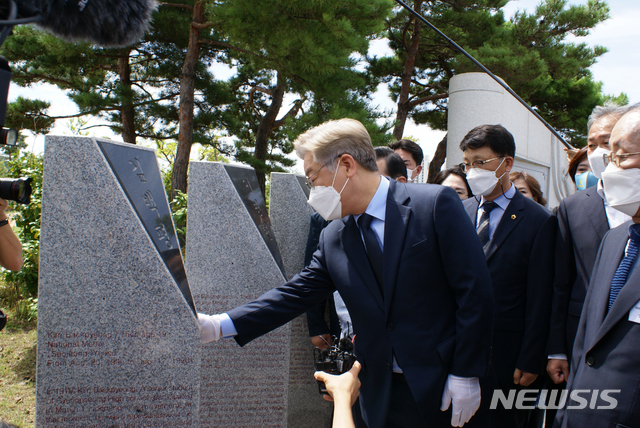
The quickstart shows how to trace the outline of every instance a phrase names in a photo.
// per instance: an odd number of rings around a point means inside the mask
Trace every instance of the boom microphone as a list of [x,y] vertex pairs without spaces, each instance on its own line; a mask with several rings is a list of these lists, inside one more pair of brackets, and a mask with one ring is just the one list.
[[[39,26],[57,36],[70,42],[87,41],[105,47],[118,47],[130,45],[142,39],[150,21],[152,13],[157,5],[155,0],[17,0],[17,20],[8,15],[8,20],[0,21],[0,25],[15,25],[27,22],[34,22]],[[2,4],[13,3],[13,0],[2,0]]]

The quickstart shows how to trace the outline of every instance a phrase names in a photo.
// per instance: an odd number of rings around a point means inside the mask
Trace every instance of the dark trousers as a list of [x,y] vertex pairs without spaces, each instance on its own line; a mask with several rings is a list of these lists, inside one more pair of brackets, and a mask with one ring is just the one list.
[[[447,428],[451,427],[451,407],[446,411],[438,413],[436,419],[425,421],[420,413],[419,407],[413,396],[405,379],[402,374],[393,374],[391,397],[388,414],[385,423],[385,428],[431,428],[438,427]],[[475,415],[470,419],[469,423],[475,428],[490,428],[487,412],[481,407]]]
[[415,400],[403,375],[394,373],[392,382],[391,397],[388,414],[385,423],[385,428],[421,428],[429,426],[423,419],[420,413],[418,405]]

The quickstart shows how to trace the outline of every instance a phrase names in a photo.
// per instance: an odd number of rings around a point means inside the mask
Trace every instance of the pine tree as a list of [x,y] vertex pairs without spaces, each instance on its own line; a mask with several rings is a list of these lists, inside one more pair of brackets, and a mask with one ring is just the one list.
[[[352,55],[356,52],[364,56],[368,47],[368,38],[380,30],[384,18],[390,9],[390,3],[386,0],[365,1],[355,0],[346,5],[342,2],[313,0],[304,2],[289,0],[256,4],[249,0],[219,2],[211,9],[215,19],[214,27],[226,37],[230,54],[238,68],[238,74],[230,81],[236,97],[234,105],[230,107],[235,114],[228,117],[227,130],[238,138],[236,158],[253,166],[256,170],[261,188],[265,190],[265,173],[293,165],[292,161],[284,156],[292,151],[291,138],[293,129],[299,130],[301,126],[308,128],[331,116],[331,112],[340,111],[345,116],[360,115],[367,110],[365,103],[352,102],[355,95],[368,93],[371,87],[365,74],[354,69],[356,62]],[[285,94],[294,99],[292,106],[283,117],[276,120],[283,106]],[[305,113],[311,110],[319,112],[324,107],[326,114],[310,115]],[[366,119],[373,125],[374,114],[365,113]]]
[[[585,36],[595,26],[608,18],[608,8],[604,0],[591,0],[585,5],[567,7],[567,0],[544,0],[532,14],[518,13],[509,21],[505,21],[501,10],[507,0],[449,0],[437,1],[415,0],[412,5],[434,25],[501,78],[550,123],[577,145],[581,145],[586,131],[586,118],[593,107],[602,101],[601,85],[593,80],[588,68],[607,49],[597,46],[593,48],[567,41],[568,35]],[[373,75],[388,83],[390,91],[398,104],[394,135],[398,139],[402,138],[405,122],[409,117],[419,124],[427,124],[434,129],[446,129],[448,88],[450,78],[456,74],[478,70],[477,66],[456,50],[437,34],[403,9],[396,9],[395,15],[387,21],[390,46],[395,52],[395,56],[370,59],[369,69]],[[445,137],[436,152],[431,170],[438,171],[444,160]]]

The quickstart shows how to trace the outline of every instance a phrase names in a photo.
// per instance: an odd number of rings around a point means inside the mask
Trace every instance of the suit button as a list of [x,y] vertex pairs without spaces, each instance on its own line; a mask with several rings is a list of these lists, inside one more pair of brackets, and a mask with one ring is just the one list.
[[588,366],[594,366],[595,362],[595,357],[591,355],[590,355],[586,357],[586,362]]
[[392,364],[388,363],[387,362],[387,366],[388,370],[392,370]]
[[388,325],[387,323],[387,330],[391,331],[396,327],[391,321]]

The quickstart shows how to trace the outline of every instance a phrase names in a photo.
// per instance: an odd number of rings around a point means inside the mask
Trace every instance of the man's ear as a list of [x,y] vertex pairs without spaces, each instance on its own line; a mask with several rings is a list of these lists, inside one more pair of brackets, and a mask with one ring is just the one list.
[[407,178],[403,176],[400,176],[396,178],[396,181],[399,182],[403,183],[407,183]]
[[514,158],[510,156],[507,156],[505,159],[504,164],[505,162],[505,170],[508,174],[510,172],[514,165]]
[[340,164],[345,166],[346,170],[346,174],[348,178],[352,178],[356,174],[358,165],[354,158],[349,154],[343,154],[340,160]]
[[416,167],[416,171],[417,171],[416,177],[418,177],[422,171],[424,166],[420,165]]

